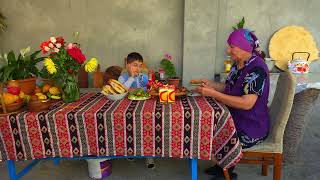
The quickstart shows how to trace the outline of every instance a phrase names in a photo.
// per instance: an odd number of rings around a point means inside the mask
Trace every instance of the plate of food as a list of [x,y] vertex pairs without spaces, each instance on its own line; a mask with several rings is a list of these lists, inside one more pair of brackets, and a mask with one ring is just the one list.
[[137,89],[137,90],[130,92],[129,91],[128,99],[133,100],[146,100],[151,98],[151,95],[148,93],[143,90],[145,89]]
[[198,86],[202,84],[203,83],[202,80],[191,80],[189,81],[190,85],[194,86]]
[[[181,87],[175,90],[175,96],[182,96],[187,94],[188,91],[185,87]],[[149,92],[150,95],[155,96],[159,96],[159,92],[155,90],[153,90]]]
[[187,96],[202,96],[200,93],[192,91],[191,91],[187,93]]

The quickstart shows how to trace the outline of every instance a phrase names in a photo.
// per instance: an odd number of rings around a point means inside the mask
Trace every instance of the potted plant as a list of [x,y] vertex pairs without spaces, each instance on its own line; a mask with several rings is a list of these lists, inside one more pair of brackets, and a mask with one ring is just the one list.
[[166,75],[168,79],[168,84],[173,85],[176,87],[179,87],[180,79],[180,78],[176,76],[176,70],[174,64],[172,62],[172,56],[168,54],[165,54],[163,59],[162,59],[160,63],[160,67],[164,70]]
[[43,58],[42,57],[38,58],[37,56],[42,51],[36,51],[31,54],[32,55],[27,55],[30,51],[30,47],[20,50],[20,54],[16,57],[15,53],[11,50],[8,54],[4,54],[3,56],[0,56],[1,62],[5,62],[4,63],[0,69],[0,75],[1,83],[4,83],[8,81],[8,83],[12,83],[13,80],[17,82],[21,88],[22,91],[26,94],[32,94],[35,88],[36,84],[36,78],[38,74],[39,70],[36,66],[37,63],[43,60]]

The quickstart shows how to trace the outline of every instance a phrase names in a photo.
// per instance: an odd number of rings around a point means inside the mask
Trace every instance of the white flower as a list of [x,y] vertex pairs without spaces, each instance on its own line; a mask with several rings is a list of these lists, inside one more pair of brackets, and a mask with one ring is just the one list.
[[49,47],[52,48],[54,47],[53,43],[49,43]]
[[59,48],[61,47],[61,43],[56,43],[56,47]]
[[53,43],[56,43],[56,38],[54,37],[50,37],[50,41]]
[[30,52],[30,46],[26,47],[28,48],[22,49],[21,48],[20,53],[22,57],[25,57],[25,53],[26,54]]
[[[7,54],[3,54],[3,57],[0,53],[0,62],[2,62],[3,59],[6,63],[8,63]],[[1,64],[3,63],[0,63]]]
[[7,61],[8,61],[6,52],[3,56],[3,58]]
[[50,51],[50,48],[48,46],[44,46],[44,50],[46,51]]
[[58,53],[59,51],[59,49],[58,48],[54,48],[54,52]]

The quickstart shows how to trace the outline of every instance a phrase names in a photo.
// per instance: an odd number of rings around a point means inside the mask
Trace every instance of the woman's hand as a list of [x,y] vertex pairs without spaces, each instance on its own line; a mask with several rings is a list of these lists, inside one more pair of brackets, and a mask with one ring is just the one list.
[[197,87],[194,91],[195,91],[203,95],[204,96],[213,96],[213,92],[216,91],[215,89],[209,86],[204,83],[202,85]]
[[208,87],[214,88],[214,82],[210,80],[206,79],[201,79],[202,83],[202,85],[204,85]]

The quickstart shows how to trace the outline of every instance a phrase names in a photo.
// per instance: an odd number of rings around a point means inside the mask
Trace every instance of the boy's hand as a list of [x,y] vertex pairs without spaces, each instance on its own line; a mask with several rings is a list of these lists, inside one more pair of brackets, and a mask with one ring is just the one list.
[[128,72],[130,77],[135,77],[140,73],[135,72],[131,64],[128,64],[127,67]]

